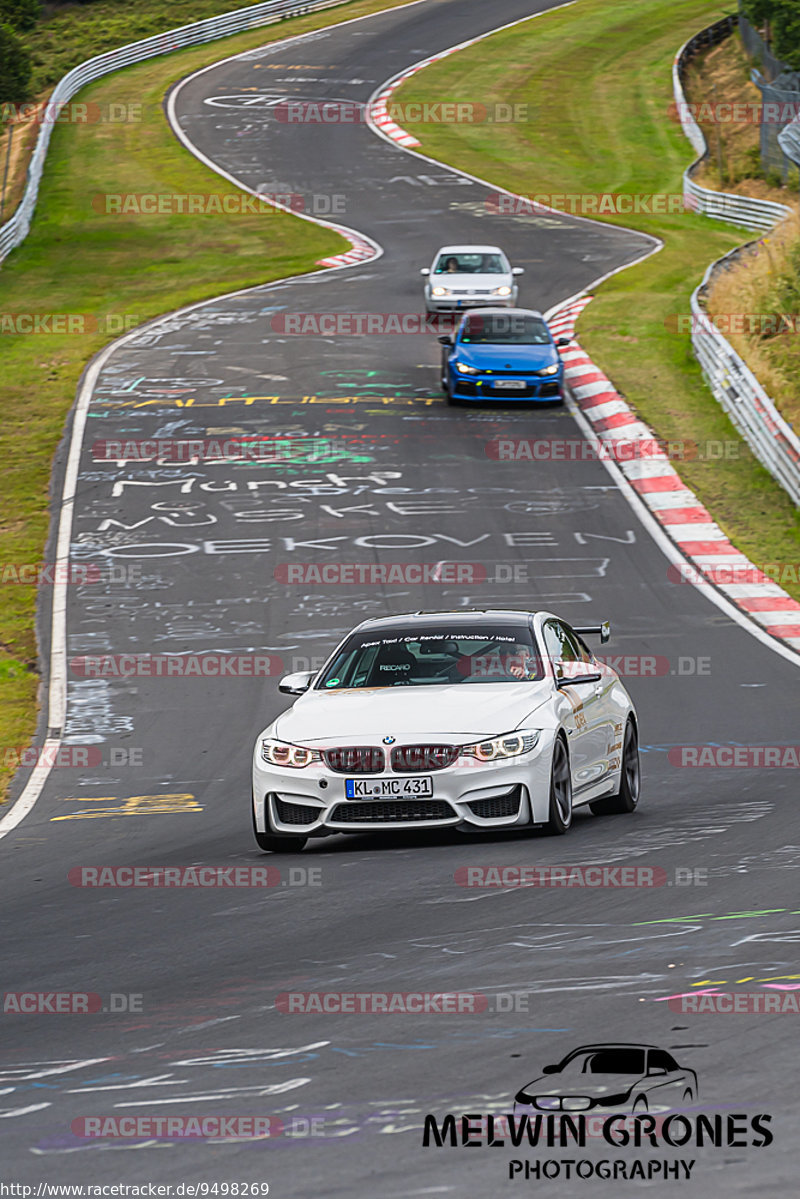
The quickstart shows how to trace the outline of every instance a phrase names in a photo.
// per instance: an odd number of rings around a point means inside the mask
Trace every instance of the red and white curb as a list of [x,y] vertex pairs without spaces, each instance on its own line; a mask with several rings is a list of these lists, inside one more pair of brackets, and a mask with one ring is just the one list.
[[[647,455],[627,461],[623,455],[613,456],[617,466],[667,535],[687,558],[687,566],[679,571],[684,581],[716,588],[746,616],[793,650],[800,650],[800,604],[735,548],[694,494],[681,479],[666,453],[648,445]],[[608,378],[573,338],[576,319],[593,297],[584,296],[557,309],[547,322],[555,337],[569,337],[572,344],[562,352],[568,388],[593,431],[603,441],[657,441],[654,432],[636,415]],[[747,582],[727,582],[719,580],[742,578]]]
[[336,267],[350,265],[377,257],[375,244],[360,237],[352,230],[331,226],[338,232],[349,240],[352,248],[337,255],[327,257],[317,261],[316,265],[326,267]]
[[420,141],[396,124],[388,112],[387,103],[393,92],[401,81],[399,80],[379,94],[375,101],[369,107],[369,115],[374,123],[381,132],[392,140],[405,147],[416,147],[421,145]]
[[391,79],[387,85],[372,99],[368,102],[366,112],[367,123],[385,137],[406,148],[420,147],[421,143],[418,139],[399,126],[390,116],[387,105],[393,93],[408,79],[431,64],[441,60],[482,39],[485,34],[451,47],[417,63]]

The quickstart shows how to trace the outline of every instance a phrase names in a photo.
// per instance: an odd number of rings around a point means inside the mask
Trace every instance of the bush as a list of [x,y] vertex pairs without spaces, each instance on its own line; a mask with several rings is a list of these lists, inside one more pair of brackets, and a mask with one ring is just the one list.
[[7,24],[18,30],[25,31],[29,30],[35,26],[41,14],[41,5],[40,0],[0,0],[0,23]]
[[30,56],[11,26],[7,24],[0,24],[0,104],[5,103],[19,104],[28,99],[32,69]]

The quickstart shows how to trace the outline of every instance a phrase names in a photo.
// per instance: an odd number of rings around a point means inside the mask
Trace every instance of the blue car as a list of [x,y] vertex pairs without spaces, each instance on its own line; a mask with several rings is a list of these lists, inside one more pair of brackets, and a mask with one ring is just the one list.
[[559,347],[569,344],[569,338],[554,339],[541,313],[537,311],[518,308],[487,308],[474,309],[464,316],[454,334],[439,337],[442,350],[441,383],[449,404],[485,400],[558,402],[563,400],[563,366],[559,354]]

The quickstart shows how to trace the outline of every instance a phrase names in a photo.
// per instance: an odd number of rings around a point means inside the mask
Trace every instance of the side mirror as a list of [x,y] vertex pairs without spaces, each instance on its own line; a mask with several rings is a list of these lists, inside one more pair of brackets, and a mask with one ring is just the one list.
[[648,1076],[666,1075],[668,1072],[666,1068],[662,1067],[650,1067],[647,1072]]
[[299,695],[305,693],[309,688],[311,681],[317,672],[315,671],[299,671],[285,676],[279,681],[278,688],[280,693],[292,695]]
[[563,674],[563,666],[557,672],[556,686],[559,688],[569,686],[599,682],[603,677],[600,672],[594,672],[571,676]]
[[566,346],[570,344],[571,338],[561,337],[556,342],[556,346],[559,347]]
[[447,346],[453,346],[453,339],[451,335],[440,335],[437,340],[438,340],[439,344]]
[[560,1072],[557,1064],[552,1064],[544,1067],[542,1071],[542,1075],[547,1075],[556,1073]]
[[524,274],[524,268],[520,267],[512,267],[512,275],[517,276]]
[[430,269],[428,268],[422,268],[419,273],[423,276],[429,276],[430,274]]

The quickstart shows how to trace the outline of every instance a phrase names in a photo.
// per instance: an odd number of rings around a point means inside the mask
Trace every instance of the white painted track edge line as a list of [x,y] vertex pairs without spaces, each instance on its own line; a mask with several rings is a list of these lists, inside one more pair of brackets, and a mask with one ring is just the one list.
[[[0,815],[0,841],[18,826],[34,807],[52,770],[52,762],[61,745],[61,733],[66,717],[67,664],[66,659],[66,581],[59,582],[57,571],[51,610],[51,633],[47,699],[47,729],[59,729],[59,737],[47,737],[43,743],[40,759],[33,768],[18,798]],[[173,314],[165,312],[108,344],[88,364],[78,389],[62,492],[57,538],[56,562],[68,562],[77,475],[89,405],[96,378],[110,354],[146,329]],[[383,247],[372,239],[345,226],[295,211],[287,206],[268,201],[274,207],[347,236],[352,233],[355,242],[366,243],[375,251],[370,258],[285,277],[220,295],[173,310],[184,313],[256,290],[374,261],[383,255]],[[167,99],[167,116],[174,133],[187,150],[212,170],[249,194],[260,195],[217,166],[198,151],[180,129],[174,116],[174,99],[183,85],[192,79],[227,62],[252,53],[251,49],[214,62],[181,80],[169,93]],[[377,12],[323,26],[326,31],[386,13],[413,7],[428,0],[412,0],[407,4],[397,5]],[[287,44],[308,37],[306,32],[279,39],[269,45]]]

